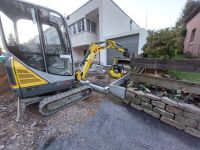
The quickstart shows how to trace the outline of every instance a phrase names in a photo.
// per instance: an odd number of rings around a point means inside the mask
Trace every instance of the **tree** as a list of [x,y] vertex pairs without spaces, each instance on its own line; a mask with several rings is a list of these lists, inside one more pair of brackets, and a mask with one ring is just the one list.
[[181,15],[176,24],[177,27],[180,26],[184,25],[186,23],[184,23],[187,18],[199,7],[200,7],[200,0],[188,0],[185,5],[185,6],[182,11]]
[[180,46],[178,40],[179,42],[179,32],[177,32],[176,28],[167,28],[156,31],[149,31],[149,35],[147,39],[147,43],[145,44],[143,48],[144,54],[146,57],[157,58],[172,58],[176,56],[177,52],[179,52],[180,51],[182,47]]

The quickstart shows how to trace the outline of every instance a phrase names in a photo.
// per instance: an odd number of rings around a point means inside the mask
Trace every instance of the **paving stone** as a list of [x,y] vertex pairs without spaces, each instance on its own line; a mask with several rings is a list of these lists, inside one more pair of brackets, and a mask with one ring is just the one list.
[[198,138],[200,138],[200,131],[193,128],[187,127],[185,128],[185,132],[189,134]]
[[175,120],[189,127],[196,128],[198,124],[198,122],[192,119],[187,118],[182,116],[175,116]]
[[141,111],[142,109],[143,108],[139,105],[137,105],[133,103],[131,103],[130,106],[137,110]]
[[137,94],[137,98],[138,98],[142,101],[148,103],[150,103],[151,99],[148,98],[144,96],[138,95]]
[[196,106],[189,104],[182,103],[178,103],[179,107],[179,108],[184,110],[195,114],[200,115],[200,108]]
[[173,113],[177,115],[182,115],[183,114],[183,110],[179,109],[179,108],[168,105],[166,107],[166,111]]
[[154,107],[153,110],[155,112],[162,115],[163,116],[173,119],[174,116],[175,115],[164,110],[157,107]]
[[151,102],[153,106],[155,106],[159,108],[164,109],[165,107],[165,103],[160,102],[158,101],[152,100]]
[[151,94],[145,94],[146,97],[152,100],[161,101],[161,98],[155,95]]
[[147,109],[152,110],[152,108],[153,108],[151,104],[143,102],[141,102],[141,104],[142,108],[143,108]]
[[196,114],[191,113],[186,111],[183,112],[183,116],[184,116],[191,119],[195,120],[200,121],[200,116]]
[[178,107],[178,103],[172,100],[167,97],[163,97],[161,98],[161,102],[162,102],[171,106]]
[[163,122],[164,122],[179,129],[184,129],[185,127],[186,126],[172,119],[168,118],[164,116],[162,116],[160,120]]
[[160,114],[154,112],[150,110],[143,108],[143,111],[148,114],[155,118],[158,118],[156,119],[160,118]]

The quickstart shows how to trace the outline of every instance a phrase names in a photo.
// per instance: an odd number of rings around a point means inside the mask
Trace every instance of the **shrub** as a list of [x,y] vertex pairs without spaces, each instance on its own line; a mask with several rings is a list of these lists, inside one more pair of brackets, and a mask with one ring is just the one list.
[[173,58],[176,56],[177,52],[181,51],[182,47],[182,46],[180,43],[180,32],[182,32],[182,30],[178,31],[180,30],[173,28],[167,28],[156,31],[149,31],[149,35],[147,39],[147,43],[143,46],[144,56],[148,57],[159,58]]

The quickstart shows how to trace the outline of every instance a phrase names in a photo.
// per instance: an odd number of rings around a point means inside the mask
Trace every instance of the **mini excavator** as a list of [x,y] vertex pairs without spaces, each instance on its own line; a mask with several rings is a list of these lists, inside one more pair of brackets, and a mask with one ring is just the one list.
[[88,98],[92,92],[92,88],[88,85],[79,84],[84,80],[87,72],[91,65],[97,53],[105,49],[114,49],[121,52],[126,56],[128,55],[128,50],[119,45],[114,41],[110,40],[103,42],[91,44],[81,64],[84,68],[80,70],[75,70],[73,62],[72,50],[66,22],[62,15],[55,11],[44,7],[18,0],[0,0],[0,32],[2,41],[6,50],[10,57],[5,61],[5,66],[8,78],[12,89],[19,98],[21,109],[25,109],[27,105],[39,102],[39,112],[43,115],[50,115],[81,100]]

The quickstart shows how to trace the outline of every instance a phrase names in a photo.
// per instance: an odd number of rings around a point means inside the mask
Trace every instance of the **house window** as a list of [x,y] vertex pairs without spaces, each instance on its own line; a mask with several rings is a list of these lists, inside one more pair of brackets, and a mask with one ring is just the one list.
[[91,21],[91,32],[97,33],[96,32],[96,23],[95,23]]
[[90,20],[88,18],[86,22],[87,22],[87,31],[90,31]]
[[85,31],[84,20],[84,19],[81,20],[82,26],[82,31]]
[[77,26],[73,25],[73,34],[74,34],[78,33],[76,31],[76,27]]
[[196,30],[197,29],[193,29],[191,35],[190,40],[190,44],[193,44],[195,36]]
[[78,23],[77,21],[78,31],[79,32],[83,31],[82,30],[81,21],[79,21]]
[[81,19],[81,20],[77,22],[78,30],[78,32],[81,32],[85,30],[84,27],[84,19]]

